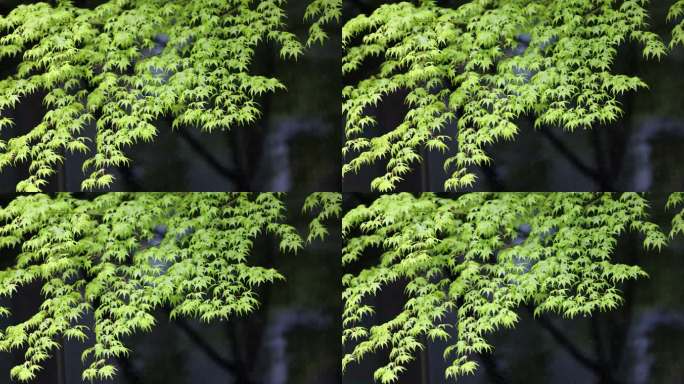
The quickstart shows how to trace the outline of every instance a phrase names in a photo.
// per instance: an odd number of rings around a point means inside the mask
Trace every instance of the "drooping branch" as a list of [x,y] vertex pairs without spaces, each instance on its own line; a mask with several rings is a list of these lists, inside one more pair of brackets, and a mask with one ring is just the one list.
[[[632,40],[642,43],[645,57],[661,57],[667,50],[658,35],[648,30],[648,14],[643,1],[631,0],[622,3],[548,0],[542,2],[506,1],[443,2],[428,1],[384,3],[370,14],[357,15],[343,26],[343,74],[363,76],[343,89],[343,111],[345,119],[345,141],[342,151],[345,161],[341,175],[359,172],[361,168],[386,160],[386,170],[371,182],[371,190],[390,191],[427,156],[420,156],[424,150],[455,151],[443,164],[449,175],[444,184],[445,190],[457,190],[472,186],[477,181],[472,169],[492,162],[487,148],[495,142],[516,139],[519,119],[527,114],[535,117],[534,126],[559,126],[570,131],[580,128],[594,128],[617,120],[622,111],[616,97],[626,92],[635,91],[647,85],[637,77],[616,73],[612,68],[622,41]],[[385,102],[386,97],[405,92],[404,104],[409,108],[402,122],[382,135],[373,130],[377,123],[374,111],[395,107]],[[444,135],[444,129],[452,123],[459,127],[455,138]],[[590,170],[575,162],[585,172]]]
[[[419,196],[404,193],[380,196],[370,203],[351,208],[343,217],[342,229],[345,242],[342,257],[343,265],[364,265],[360,271],[343,276],[343,345],[349,348],[342,361],[344,369],[381,350],[389,350],[389,361],[375,370],[375,381],[385,384],[399,380],[407,365],[414,360],[427,342],[439,340],[448,344],[443,353],[450,365],[445,372],[446,378],[454,378],[473,373],[477,368],[477,356],[491,352],[488,336],[498,329],[514,327],[518,320],[517,308],[533,304],[535,317],[550,313],[559,313],[570,318],[616,308],[621,302],[620,282],[634,280],[646,275],[639,266],[623,264],[612,257],[616,242],[624,231],[633,230],[644,235],[643,247],[660,249],[668,241],[656,224],[648,221],[648,203],[643,196],[636,194],[552,193],[472,193],[450,197],[427,193]],[[403,304],[402,312],[385,321],[376,323],[371,298],[383,299],[383,288],[393,284],[405,285],[405,298],[391,297]],[[588,366],[596,368],[598,364],[571,347],[571,353]],[[365,254],[377,251],[381,254],[369,260]],[[602,377],[609,379],[610,375],[601,371]],[[456,327],[457,332],[449,332],[450,327]],[[555,334],[563,342],[563,335]]]
[[[83,373],[84,380],[110,379],[117,373],[113,361],[128,354],[124,336],[151,330],[156,324],[154,310],[167,307],[173,319],[196,318],[206,322],[248,315],[260,304],[255,288],[284,278],[276,269],[250,265],[252,246],[260,236],[271,235],[275,243],[273,253],[293,253],[304,246],[304,241],[292,226],[286,222],[284,194],[264,193],[109,193],[79,198],[66,194],[54,196],[36,194],[17,197],[0,209],[0,250],[17,249],[19,253],[7,268],[0,270],[0,296],[11,297],[31,283],[39,284],[45,300],[36,312],[17,323],[0,330],[0,351],[25,350],[24,362],[11,370],[11,376],[20,381],[32,380],[47,359],[54,355],[63,339],[76,339],[86,343],[90,324],[84,322],[85,313],[94,313],[94,337],[83,355],[84,362],[89,364]],[[340,199],[321,192],[312,198],[311,209],[323,209],[316,219],[317,226],[324,226],[323,220],[335,219],[335,211],[330,213],[327,202]],[[10,310],[0,306],[0,316],[10,316]]]
[[[584,353],[559,329],[547,318],[543,316],[535,316],[535,318],[540,325],[550,334],[557,343],[577,361],[607,383],[614,384],[618,384],[618,383],[599,361],[593,359]],[[531,309],[530,314],[534,313]]]
[[[244,1],[240,0],[139,0],[109,0],[91,9],[79,7],[70,1],[47,3],[22,4],[0,18],[0,59],[15,58],[20,62],[8,77],[0,79],[0,130],[13,129],[14,121],[3,114],[31,94],[44,93],[43,103],[48,109],[41,122],[27,133],[0,142],[0,170],[21,163],[29,163],[30,176],[16,185],[17,191],[39,192],[57,171],[67,153],[81,152],[87,155],[83,168],[87,176],[80,186],[84,190],[109,187],[113,181],[112,168],[128,166],[127,148],[141,141],[153,141],[158,133],[153,121],[165,117],[171,118],[173,127],[184,126],[197,127],[206,132],[249,126],[257,120],[261,112],[257,100],[262,94],[280,91],[286,86],[270,74],[258,74],[251,70],[257,48],[269,40],[278,44],[281,60],[298,58],[307,46],[324,41],[328,36],[324,27],[339,20],[342,0],[310,0],[303,16],[311,26],[305,45],[286,26],[285,0]],[[98,132],[92,141],[82,133],[93,125]]]

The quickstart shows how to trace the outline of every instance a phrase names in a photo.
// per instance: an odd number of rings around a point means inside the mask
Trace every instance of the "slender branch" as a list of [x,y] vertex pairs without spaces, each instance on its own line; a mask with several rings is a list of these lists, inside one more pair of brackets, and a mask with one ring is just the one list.
[[420,355],[421,377],[421,384],[430,384],[429,365],[429,361],[428,348],[427,346],[421,350]]
[[505,191],[506,189],[495,169],[488,163],[483,164],[479,166],[479,167],[486,179],[489,185],[491,191]]
[[[553,337],[555,341],[569,353],[574,359],[593,372],[598,377],[602,379],[604,383],[615,384],[619,383],[612,377],[610,373],[605,371],[601,365],[593,359],[584,353],[559,329],[547,318],[543,316],[535,316],[535,318],[542,327]],[[528,306],[527,308],[530,313],[533,314],[533,309]]]
[[64,348],[64,341],[61,337],[59,342],[61,346],[56,349],[56,354],[55,354],[57,369],[57,384],[67,384],[66,378],[65,365],[65,356],[63,348]]
[[65,192],[68,190],[67,183],[67,163],[66,165],[67,157],[67,151],[63,149],[61,154],[63,158],[62,162],[59,163],[57,171],[58,185],[58,192]]
[[430,171],[429,156],[429,152],[427,148],[423,146],[422,150],[421,173],[421,192],[431,191],[430,186],[430,176],[429,169]]
[[218,173],[227,178],[240,185],[243,184],[244,177],[241,173],[223,166],[213,155],[204,148],[200,142],[184,129],[180,129],[179,133],[181,137],[190,147],[197,154],[208,163],[207,164]]
[[205,341],[201,335],[182,319],[176,319],[174,322],[185,334],[197,346],[213,361],[222,367],[230,371],[234,371],[236,369],[236,365],[223,357],[206,341]]
[[226,371],[232,374],[240,383],[251,384],[251,380],[243,376],[237,364],[224,358],[197,332],[186,322],[181,319],[176,319],[174,322],[195,345],[199,348],[215,363]]
[[594,371],[600,370],[599,365],[591,358],[579,350],[579,348],[573,344],[571,340],[566,336],[550,321],[544,316],[539,316],[535,318],[541,326],[553,337],[555,341],[568,351],[568,353],[584,366]]
[[594,340],[594,352],[597,357],[598,362],[601,366],[605,366],[607,361],[606,356],[603,345],[603,335],[599,321],[598,316],[592,316],[590,323],[591,333]]
[[587,165],[576,155],[559,139],[549,130],[542,127],[540,131],[558,151],[562,155],[576,168],[583,174],[601,185],[602,179],[600,174],[589,166]]

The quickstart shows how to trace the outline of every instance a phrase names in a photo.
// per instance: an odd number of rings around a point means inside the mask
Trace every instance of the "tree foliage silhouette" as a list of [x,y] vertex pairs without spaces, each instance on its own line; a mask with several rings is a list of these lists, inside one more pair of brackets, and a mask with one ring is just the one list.
[[[456,190],[471,186],[476,182],[474,167],[487,165],[492,161],[486,147],[501,140],[514,140],[519,130],[517,119],[523,116],[534,116],[535,126],[558,126],[566,130],[584,129],[616,121],[622,112],[617,96],[647,86],[640,78],[617,73],[612,68],[619,46],[630,39],[642,44],[645,58],[661,58],[668,50],[658,35],[648,30],[647,0],[612,1],[564,0],[529,1],[525,0],[477,0],[439,5],[435,0],[419,0],[417,5],[407,2],[381,5],[369,15],[358,15],[343,26],[343,74],[373,71],[361,80],[342,89],[346,140],[342,152],[346,160],[341,174],[357,173],[362,167],[386,161],[386,172],[372,180],[371,190],[390,191],[421,161],[423,150],[454,151],[443,164],[449,175],[444,184],[445,190]],[[383,134],[374,133],[377,123],[373,111],[391,107],[382,99],[399,92],[405,92],[404,103],[408,110],[400,124]],[[668,16],[671,21],[679,20],[684,13],[684,2],[678,0],[672,7]],[[684,42],[681,19],[673,31],[670,47]],[[453,123],[457,130],[456,138],[443,133]],[[381,62],[375,67],[371,59]]]
[[[224,130],[254,122],[259,116],[258,96],[286,88],[278,79],[253,73],[250,67],[256,48],[266,40],[278,42],[282,59],[299,57],[305,47],[285,25],[285,0],[111,0],[92,9],[78,8],[69,0],[57,0],[55,6],[45,3],[19,5],[6,16],[0,16],[0,59],[14,57],[20,60],[16,73],[0,80],[0,130],[12,127],[13,121],[1,113],[29,94],[45,92],[43,100],[48,109],[41,123],[25,134],[0,142],[0,169],[23,162],[29,162],[30,176],[16,185],[17,191],[39,191],[64,160],[65,152],[81,152],[89,155],[82,168],[89,175],[82,183],[83,190],[108,187],[114,180],[108,168],[129,165],[124,149],[140,141],[152,141],[157,133],[154,121],[164,116],[173,117],[173,126],[198,126],[202,131]],[[312,22],[307,44],[325,41],[324,25],[340,19],[341,0],[312,0],[303,15]],[[93,148],[83,131],[92,124],[98,129]]]
[[[198,318],[206,322],[247,315],[260,304],[255,288],[285,278],[277,270],[251,265],[250,258],[253,243],[266,234],[276,236],[281,253],[296,253],[305,243],[293,226],[285,221],[285,205],[282,194],[262,193],[202,193],[180,194],[148,193],[109,193],[90,199],[82,199],[63,194],[54,197],[38,194],[18,197],[0,209],[0,250],[15,250],[19,254],[11,267],[0,272],[0,296],[20,295],[22,287],[34,282],[41,284],[44,300],[37,312],[28,319],[0,330],[0,351],[25,349],[25,362],[11,369],[11,377],[28,382],[41,370],[41,364],[50,357],[62,338],[86,341],[92,337],[94,341],[81,356],[88,366],[83,372],[83,380],[110,379],[117,373],[111,359],[127,355],[129,351],[122,339],[136,332],[151,330],[155,324],[154,310],[163,307],[170,308],[170,316]],[[307,209],[319,210],[311,237],[322,238],[321,227],[339,211],[340,195],[332,193],[320,193],[307,198]],[[94,315],[94,326],[89,328],[86,313]],[[0,307],[0,315],[10,316],[8,308]]]
[[[446,378],[455,378],[472,373],[478,368],[473,355],[492,351],[488,336],[498,329],[514,327],[518,320],[516,309],[522,305],[533,305],[535,316],[545,313],[557,313],[569,318],[617,308],[621,301],[620,283],[647,275],[638,265],[625,265],[613,261],[613,252],[620,237],[625,231],[636,231],[644,236],[643,244],[646,249],[660,249],[667,244],[667,237],[648,217],[648,200],[640,194],[544,193],[472,193],[450,199],[427,193],[417,197],[410,194],[383,195],[367,206],[361,205],[346,212],[342,220],[344,247],[342,257],[342,265],[352,265],[374,252],[381,254],[368,267],[343,277],[343,328],[342,343],[346,350],[343,360],[343,369],[371,354],[389,351],[389,361],[374,372],[375,381],[385,384],[398,381],[407,365],[428,342],[438,340],[448,343],[443,356],[450,364],[445,373]],[[405,298],[399,299],[404,308],[391,319],[377,324],[373,319],[374,307],[367,302],[373,296],[383,297],[383,291],[390,284],[405,284]],[[671,236],[684,231],[681,211],[674,218]],[[667,207],[674,207],[684,201],[684,195],[673,194]]]

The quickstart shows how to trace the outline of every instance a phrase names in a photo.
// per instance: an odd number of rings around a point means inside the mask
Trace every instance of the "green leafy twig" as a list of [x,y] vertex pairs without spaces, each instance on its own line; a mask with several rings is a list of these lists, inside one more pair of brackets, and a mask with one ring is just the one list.
[[317,215],[311,221],[309,225],[309,233],[306,240],[308,244],[317,239],[324,239],[328,232],[323,222],[327,220],[340,217],[342,208],[341,205],[343,196],[339,193],[327,192],[314,192],[307,197],[303,206],[303,212],[313,212],[318,209]]

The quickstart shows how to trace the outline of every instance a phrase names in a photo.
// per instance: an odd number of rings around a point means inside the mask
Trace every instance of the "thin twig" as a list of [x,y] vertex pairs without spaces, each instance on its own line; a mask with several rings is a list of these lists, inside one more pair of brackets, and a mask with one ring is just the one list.
[[592,144],[594,148],[594,154],[597,171],[599,177],[597,181],[599,186],[602,191],[611,191],[615,190],[611,187],[612,182],[609,179],[609,173],[606,166],[606,160],[605,162],[603,143],[601,135],[601,131],[597,129],[593,129],[591,133],[591,138]]
[[238,366],[234,362],[230,361],[223,357],[196,331],[182,319],[176,319],[174,322],[196,346],[200,348],[212,361],[225,370],[235,376],[238,382],[248,384],[252,383],[249,379],[243,376]]
[[241,184],[244,178],[242,174],[236,171],[223,166],[213,155],[204,148],[200,142],[184,129],[180,129],[179,133],[181,137],[191,148],[197,154],[208,163],[207,164],[218,173],[231,180],[238,185]]
[[576,155],[559,139],[550,131],[542,127],[540,131],[559,152],[562,155],[577,169],[583,174],[596,182],[600,185],[603,183],[601,176],[598,172],[587,165]]
[[64,341],[61,337],[60,343],[61,347],[57,347],[55,356],[57,367],[57,384],[66,384],[65,359],[64,352],[63,347],[64,349]]

